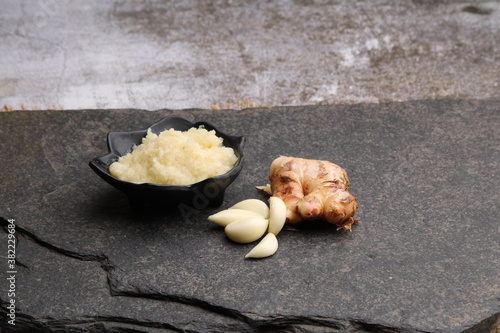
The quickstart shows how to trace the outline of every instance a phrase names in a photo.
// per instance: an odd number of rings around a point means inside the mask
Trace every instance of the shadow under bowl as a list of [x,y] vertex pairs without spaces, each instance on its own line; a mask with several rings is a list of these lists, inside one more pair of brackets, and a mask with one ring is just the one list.
[[[194,209],[199,210],[209,207],[218,207],[223,203],[225,190],[238,176],[243,166],[243,154],[242,150],[245,143],[245,136],[230,136],[220,131],[208,122],[199,122],[193,123],[181,117],[175,116],[168,116],[151,125],[148,129],[126,132],[110,132],[107,136],[107,141],[109,153],[103,156],[97,157],[89,162],[90,168],[109,184],[127,195],[133,208],[140,208],[147,204],[166,206],[176,206],[184,210]],[[181,131],[186,131],[191,128],[203,127],[209,131],[214,130],[217,136],[223,139],[223,145],[233,149],[238,159],[234,167],[225,174],[209,178],[191,185],[170,185],[147,183],[138,184],[120,180],[109,173],[109,166],[122,156],[131,152],[134,146],[141,144],[149,129],[156,134],[172,128]]]

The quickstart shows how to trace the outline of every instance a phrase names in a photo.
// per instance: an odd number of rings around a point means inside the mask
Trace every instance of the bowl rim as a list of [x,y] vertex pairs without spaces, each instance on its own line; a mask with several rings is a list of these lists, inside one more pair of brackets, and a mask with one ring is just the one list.
[[[113,186],[121,188],[128,188],[133,187],[138,190],[145,190],[149,189],[162,190],[167,190],[190,191],[212,182],[225,181],[238,174],[241,170],[243,166],[243,148],[246,141],[245,136],[235,136],[226,134],[215,127],[212,123],[204,121],[193,122],[179,116],[171,115],[163,118],[144,129],[131,131],[112,131],[107,133],[107,143],[108,153],[93,159],[89,162],[89,166],[102,178]],[[112,175],[109,170],[110,163],[105,162],[105,160],[115,160],[124,155],[119,152],[114,144],[114,140],[120,136],[129,135],[141,136],[141,140],[145,137],[149,129],[156,134],[172,128],[178,130],[176,124],[171,122],[181,123],[186,129],[203,127],[209,130],[214,130],[217,136],[231,143],[230,147],[234,150],[238,158],[236,163],[230,170],[223,174],[207,178],[195,183],[186,185],[177,185],[148,183],[135,183],[122,180]],[[133,145],[128,148],[129,153],[132,149]]]

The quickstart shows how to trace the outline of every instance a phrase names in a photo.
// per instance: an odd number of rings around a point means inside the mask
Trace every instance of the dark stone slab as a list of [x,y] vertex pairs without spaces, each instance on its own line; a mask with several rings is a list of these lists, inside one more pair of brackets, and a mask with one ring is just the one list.
[[[16,326],[1,320],[0,327],[8,332],[44,331],[49,332],[141,331],[146,332],[188,331],[193,332],[256,331],[349,332],[492,332],[500,318],[500,230],[498,218],[500,166],[500,101],[419,101],[402,103],[291,107],[234,111],[185,110],[181,111],[105,110],[22,112],[0,113],[0,140],[2,183],[0,190],[0,221],[5,227],[1,235],[2,276],[7,274],[8,219],[15,220],[17,241],[15,298],[8,296],[9,283],[1,280],[1,317],[6,318],[10,299],[16,302]],[[238,179],[228,187],[222,208],[134,212],[123,194],[102,181],[88,166],[89,160],[106,152],[106,132],[139,129],[171,114],[211,122],[228,134],[247,136],[244,168]],[[208,215],[246,198],[266,198],[254,186],[266,184],[270,162],[280,154],[330,160],[347,169],[353,194],[358,198],[360,223],[350,234],[320,223],[280,232],[278,253],[264,260],[243,260],[252,245],[235,244],[226,239],[222,229],[205,220]]]

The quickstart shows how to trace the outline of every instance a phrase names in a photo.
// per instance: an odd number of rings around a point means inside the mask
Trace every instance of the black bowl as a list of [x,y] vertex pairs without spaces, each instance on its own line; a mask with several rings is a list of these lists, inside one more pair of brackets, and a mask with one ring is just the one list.
[[169,116],[153,124],[149,128],[156,134],[171,128],[182,131],[202,126],[208,130],[215,130],[217,136],[223,139],[223,145],[233,149],[238,159],[234,167],[225,174],[209,178],[191,185],[167,185],[147,183],[137,184],[121,180],[109,174],[109,166],[120,157],[129,153],[135,145],[139,145],[149,129],[127,132],[110,132],[107,137],[107,141],[109,153],[103,156],[95,158],[89,162],[90,167],[102,178],[117,189],[123,192],[128,196],[133,207],[139,208],[146,204],[151,204],[165,206],[177,206],[184,212],[195,209],[199,210],[209,207],[217,207],[222,204],[226,188],[236,179],[242,169],[243,155],[242,151],[246,138],[242,136],[231,136],[223,133],[207,122],[199,122],[193,123],[183,118],[176,116]]

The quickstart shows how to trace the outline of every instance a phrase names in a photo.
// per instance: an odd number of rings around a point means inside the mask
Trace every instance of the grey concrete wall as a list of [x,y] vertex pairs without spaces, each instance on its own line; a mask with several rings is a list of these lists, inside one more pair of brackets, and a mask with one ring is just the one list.
[[0,105],[7,109],[56,108],[74,109],[89,108],[195,108],[296,105],[396,101],[419,99],[458,98],[490,99],[500,96],[500,61],[499,57],[500,33],[500,1],[316,1],[312,0],[280,1],[144,1],[0,0]]

